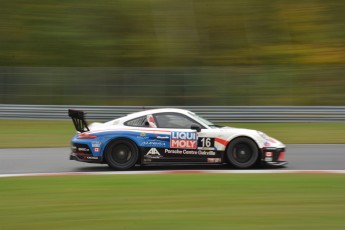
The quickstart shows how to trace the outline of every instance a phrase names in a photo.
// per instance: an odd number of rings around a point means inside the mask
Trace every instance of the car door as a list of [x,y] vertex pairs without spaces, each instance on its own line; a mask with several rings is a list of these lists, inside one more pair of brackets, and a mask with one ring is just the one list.
[[[209,158],[220,158],[215,150],[214,141],[214,132],[212,132],[192,118],[180,113],[158,113],[153,115],[154,117],[157,128],[155,134],[158,141],[169,138],[169,144],[168,148],[158,148],[157,150],[162,157],[158,160],[162,162],[198,162],[202,163],[214,161]],[[191,129],[191,125],[201,127],[200,133],[195,129]]]

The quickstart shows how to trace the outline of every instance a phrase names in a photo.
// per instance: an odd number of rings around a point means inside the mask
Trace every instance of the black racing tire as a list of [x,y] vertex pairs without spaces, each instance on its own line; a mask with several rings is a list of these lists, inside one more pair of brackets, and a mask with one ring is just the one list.
[[258,160],[259,152],[258,148],[255,142],[252,140],[248,138],[244,137],[239,137],[230,142],[230,143],[226,151],[227,158],[230,164],[237,168],[239,168],[243,169],[252,167],[257,161]]
[[139,155],[139,151],[137,145],[131,141],[127,139],[117,139],[108,144],[108,145],[105,151],[105,160],[108,165],[112,168],[118,170],[126,170],[131,168],[135,166],[135,165],[138,160]]

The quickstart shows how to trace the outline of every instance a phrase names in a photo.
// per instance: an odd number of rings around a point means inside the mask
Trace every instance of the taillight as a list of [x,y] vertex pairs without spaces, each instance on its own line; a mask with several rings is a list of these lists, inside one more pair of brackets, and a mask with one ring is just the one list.
[[82,133],[78,134],[78,135],[77,139],[93,139],[97,138],[97,136],[89,134],[90,133]]

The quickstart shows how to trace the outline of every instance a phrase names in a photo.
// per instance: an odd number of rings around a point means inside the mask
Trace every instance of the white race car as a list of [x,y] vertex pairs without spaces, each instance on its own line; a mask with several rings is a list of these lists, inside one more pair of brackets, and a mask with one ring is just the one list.
[[126,170],[138,164],[144,165],[149,164],[179,164],[183,163],[194,164],[219,164],[228,163],[237,168],[248,168],[260,163],[278,166],[288,163],[284,160],[285,150],[285,145],[279,141],[259,131],[253,130],[218,126],[190,111],[179,109],[155,109],[138,112],[104,123],[94,123],[88,126],[85,120],[83,111],[69,110],[69,115],[73,120],[77,133],[72,140],[72,151],[69,159],[92,163],[106,163],[111,167],[118,170]]

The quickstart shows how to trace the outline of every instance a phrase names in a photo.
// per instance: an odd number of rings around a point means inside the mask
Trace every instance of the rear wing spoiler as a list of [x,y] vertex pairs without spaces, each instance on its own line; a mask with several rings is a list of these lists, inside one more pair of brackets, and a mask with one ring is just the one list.
[[74,124],[75,128],[77,131],[82,133],[85,132],[90,131],[86,122],[85,117],[85,113],[82,111],[69,109],[68,112],[69,118],[70,116]]

